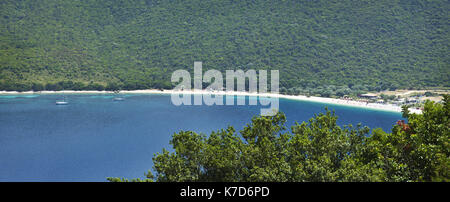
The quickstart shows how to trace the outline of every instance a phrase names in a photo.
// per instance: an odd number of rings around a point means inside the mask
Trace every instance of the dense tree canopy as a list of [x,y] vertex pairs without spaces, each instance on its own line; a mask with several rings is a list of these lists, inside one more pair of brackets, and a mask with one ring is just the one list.
[[118,89],[171,88],[170,75],[175,69],[185,69],[192,71],[194,61],[204,61],[204,70],[211,69],[279,69],[281,92],[295,94],[299,93],[324,96],[348,94],[352,92],[402,88],[420,88],[434,86],[450,86],[449,49],[449,1],[395,0],[378,0],[308,1],[290,0],[280,1],[264,0],[244,1],[222,0],[192,0],[188,1],[132,0],[87,1],[69,0],[60,1],[48,0],[1,0],[0,8],[0,90],[52,90],[67,89]]
[[[280,182],[293,181],[297,182],[310,181],[450,181],[449,167],[450,161],[450,96],[445,96],[444,105],[428,101],[422,114],[410,114],[404,110],[404,116],[408,119],[408,123],[399,120],[389,134],[379,129],[374,129],[371,133],[369,128],[360,126],[351,126],[341,127],[336,124],[337,118],[333,113],[327,110],[325,114],[318,114],[307,122],[297,123],[288,132],[284,124],[286,119],[283,113],[268,117],[254,117],[251,122],[238,134],[233,127],[211,133],[207,136],[190,131],[184,131],[174,134],[170,143],[175,151],[172,153],[164,149],[161,153],[156,153],[153,159],[155,175],[149,171],[146,181],[170,182],[191,181],[225,181],[232,182],[261,181]],[[127,179],[113,178],[107,178],[111,181],[128,181]],[[131,181],[141,181],[139,178]]]

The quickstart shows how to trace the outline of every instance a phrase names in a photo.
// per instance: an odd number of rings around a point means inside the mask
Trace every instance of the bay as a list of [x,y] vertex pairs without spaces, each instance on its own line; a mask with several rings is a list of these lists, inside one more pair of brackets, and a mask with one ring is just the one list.
[[[60,99],[61,95],[53,94],[45,95],[33,94],[31,95],[0,95],[0,181],[105,181],[107,177],[124,177],[129,178],[144,177],[144,173],[152,168],[152,158],[154,153],[161,152],[163,148],[170,148],[169,142],[172,134],[181,130],[191,130],[208,134],[213,131],[232,125],[239,131],[255,116],[259,114],[261,106],[224,106],[176,106],[171,103],[170,95],[148,94],[125,94],[125,101],[112,101],[113,95],[101,94],[74,94],[66,95],[69,105],[56,106],[54,101]],[[381,128],[388,133],[396,121],[402,119],[400,113],[314,102],[280,99],[280,110],[286,114],[288,127],[295,123],[309,120],[316,113],[325,112],[325,107],[335,111],[340,125],[360,123],[371,128]],[[236,97],[236,99],[250,99],[247,97]]]

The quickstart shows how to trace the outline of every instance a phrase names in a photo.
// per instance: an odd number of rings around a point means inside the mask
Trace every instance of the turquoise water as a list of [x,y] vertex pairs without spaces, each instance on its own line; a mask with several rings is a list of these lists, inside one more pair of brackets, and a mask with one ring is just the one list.
[[[252,116],[258,115],[261,106],[175,106],[171,104],[170,95],[125,95],[126,101],[112,102],[113,95],[86,95],[66,95],[69,105],[56,106],[54,101],[60,99],[62,95],[0,95],[0,181],[104,181],[108,176],[130,178],[143,177],[145,172],[152,167],[152,159],[153,154],[169,147],[169,141],[172,134],[181,130],[193,130],[206,133],[232,125],[239,130],[251,120]],[[280,110],[285,112],[288,120],[287,124],[291,125],[296,121],[305,121],[312,117],[314,113],[324,112],[325,105],[334,110],[339,117],[339,124],[354,124],[361,123],[372,128],[379,127],[389,132],[393,124],[402,117],[399,113],[364,109],[360,108],[311,102],[280,99]]]

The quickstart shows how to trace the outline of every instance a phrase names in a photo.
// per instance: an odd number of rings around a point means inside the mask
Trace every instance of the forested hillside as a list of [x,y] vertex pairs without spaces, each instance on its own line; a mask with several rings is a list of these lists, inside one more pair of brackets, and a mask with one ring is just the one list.
[[282,91],[287,93],[318,94],[324,96],[338,92],[342,94],[358,91],[404,88],[449,87],[450,75],[449,39],[450,5],[449,1],[382,0],[360,1],[341,0],[337,1],[280,1],[176,0],[172,1],[142,0],[111,0],[107,1],[85,0],[1,0],[0,8],[0,90],[23,90],[98,89],[116,89],[171,88],[170,77],[175,69],[185,69],[192,71],[194,61],[202,61],[204,69],[279,69]]

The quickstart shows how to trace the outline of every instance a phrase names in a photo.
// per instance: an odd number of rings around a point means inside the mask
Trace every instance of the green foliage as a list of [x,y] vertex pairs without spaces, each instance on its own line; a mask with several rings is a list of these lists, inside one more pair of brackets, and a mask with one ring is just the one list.
[[[170,142],[174,150],[173,154],[164,149],[153,157],[155,176],[149,172],[146,179],[160,182],[173,181],[213,181],[234,182],[259,181],[280,182],[293,181],[297,182],[310,181],[449,181],[450,147],[449,143],[450,137],[450,96],[445,95],[443,104],[431,102],[426,102],[423,114],[411,114],[405,111],[405,115],[408,119],[408,124],[401,120],[394,126],[391,133],[387,133],[379,129],[374,129],[370,135],[370,128],[359,126],[354,127],[350,125],[343,128],[337,125],[337,116],[327,109],[325,114],[320,113],[306,122],[292,126],[291,131],[287,131],[285,126],[286,118],[283,113],[279,113],[274,116],[254,117],[238,135],[232,127],[212,133],[208,136],[190,131],[184,131],[174,134]],[[128,181],[120,178],[107,178],[111,181]]]
[[395,100],[396,98],[396,96],[394,95],[388,95],[382,94],[380,95],[381,99],[383,99],[386,103],[386,101],[391,100]]
[[149,171],[150,172],[146,173],[146,179],[135,178],[130,180],[125,178],[111,177],[107,177],[107,180],[110,182],[154,182],[153,178],[154,178],[153,174]]
[[450,86],[449,49],[449,1],[395,1],[385,0],[301,1],[297,0],[269,1],[193,0],[189,1],[117,0],[104,1],[2,0],[0,6],[0,90],[40,90],[39,85],[33,88],[33,84],[51,85],[57,89],[63,88],[53,85],[63,81],[73,81],[74,86],[67,86],[63,89],[112,89],[107,83],[115,83],[122,89],[171,88],[170,75],[175,69],[185,69],[192,72],[194,61],[204,61],[204,70],[215,69],[223,71],[227,69],[280,69],[282,93],[329,96],[340,96],[351,93],[356,94],[360,91],[375,91],[400,88],[414,88]]
[[380,153],[374,160],[387,170],[387,179],[393,179],[403,181],[449,181],[450,146],[449,148],[450,133],[449,129],[450,123],[449,96],[445,96],[445,101],[443,105],[434,103],[429,101],[425,103],[423,114],[408,114],[408,124],[399,121],[390,134],[382,132],[374,133],[369,140]]

